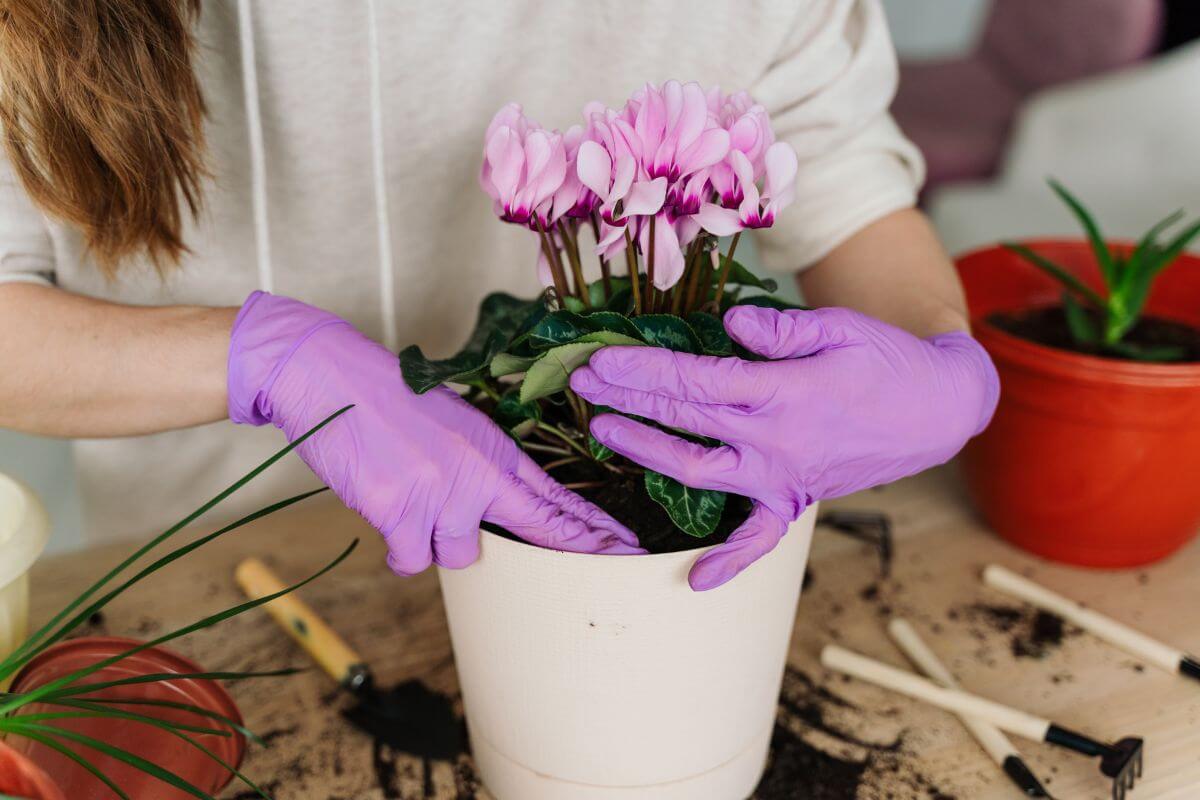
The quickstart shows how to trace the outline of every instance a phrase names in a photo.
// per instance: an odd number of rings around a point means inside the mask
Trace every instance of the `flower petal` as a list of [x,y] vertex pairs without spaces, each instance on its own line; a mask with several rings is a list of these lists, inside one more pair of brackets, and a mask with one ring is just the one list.
[[636,216],[656,214],[662,207],[665,201],[667,182],[666,178],[660,177],[650,182],[640,181],[632,185],[626,198],[623,211],[625,216]]
[[675,285],[682,276],[686,264],[677,233],[664,214],[660,214],[656,219],[654,236],[655,244],[655,267],[654,284],[656,288],[665,291]]
[[607,199],[609,195],[612,173],[612,160],[608,152],[598,143],[591,141],[584,141],[580,145],[576,161],[576,167],[577,175],[580,181],[602,199]]
[[525,163],[524,150],[516,131],[506,126],[500,126],[486,143],[486,159],[490,168],[490,181],[495,192],[495,197],[505,204],[510,204],[515,196]]
[[676,157],[676,162],[679,166],[683,175],[689,174],[697,170],[709,167],[723,160],[730,151],[730,137],[728,132],[720,128],[712,128],[703,132],[693,144]]
[[716,236],[726,236],[734,234],[743,229],[742,222],[737,211],[724,208],[718,205],[710,203],[704,203],[695,217],[703,229]]
[[798,160],[795,151],[785,142],[777,142],[768,148],[765,155],[766,174],[763,196],[770,199],[777,208],[781,208],[789,204],[794,198],[794,186],[798,168]]

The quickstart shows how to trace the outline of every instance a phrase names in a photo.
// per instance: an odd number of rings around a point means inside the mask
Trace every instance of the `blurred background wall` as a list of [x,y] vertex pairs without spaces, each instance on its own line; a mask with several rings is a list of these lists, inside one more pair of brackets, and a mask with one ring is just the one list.
[[[930,164],[930,183],[922,199],[952,254],[1002,238],[1076,235],[1075,224],[1045,188],[1044,177],[1055,175],[1075,190],[1096,212],[1109,235],[1132,237],[1177,207],[1200,213],[1200,58],[1200,0],[884,0],[902,66],[901,86],[894,110],[902,125],[923,149]],[[61,551],[80,544],[81,520],[68,444],[0,430],[0,470],[27,482],[44,498],[55,524],[50,548]]]

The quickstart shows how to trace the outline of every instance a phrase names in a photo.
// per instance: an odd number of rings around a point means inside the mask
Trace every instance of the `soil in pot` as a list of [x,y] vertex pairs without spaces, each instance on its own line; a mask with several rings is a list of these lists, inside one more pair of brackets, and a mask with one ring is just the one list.
[[[1021,338],[1054,348],[1098,357],[1117,358],[1113,354],[1076,342],[1071,335],[1064,310],[1060,305],[1012,312],[995,313],[987,318],[989,322],[1002,330]],[[1177,362],[1200,362],[1200,330],[1185,324],[1157,317],[1145,316],[1126,334],[1125,341],[1142,348],[1173,347],[1181,348],[1185,354]],[[1084,309],[1098,326],[1101,322],[1100,316],[1089,309]]]
[[[578,462],[554,469],[552,475],[563,484],[599,484],[581,486],[576,492],[608,513],[637,534],[640,544],[651,553],[667,553],[707,547],[722,543],[744,522],[751,510],[751,500],[732,494],[727,495],[724,511],[714,533],[702,538],[690,536],[677,528],[664,508],[645,492],[642,473],[616,476],[593,462]],[[549,463],[555,457],[533,452],[533,458],[543,464]]]

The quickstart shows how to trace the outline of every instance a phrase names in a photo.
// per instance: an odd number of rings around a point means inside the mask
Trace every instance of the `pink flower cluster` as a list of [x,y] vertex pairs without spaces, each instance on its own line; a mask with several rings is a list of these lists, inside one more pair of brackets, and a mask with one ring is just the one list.
[[584,108],[585,123],[561,132],[545,130],[525,117],[519,104],[509,104],[498,112],[487,129],[480,180],[500,219],[551,233],[561,224],[594,221],[600,233],[596,252],[608,259],[625,248],[627,235],[646,254],[654,231],[654,286],[663,291],[673,286],[685,271],[684,251],[703,231],[717,237],[772,225],[777,214],[793,200],[798,157],[790,146],[775,140],[767,112],[744,92],[726,95],[717,88],[706,90],[694,82],[667,81],[660,87],[649,84],[635,93],[618,112],[593,101]]

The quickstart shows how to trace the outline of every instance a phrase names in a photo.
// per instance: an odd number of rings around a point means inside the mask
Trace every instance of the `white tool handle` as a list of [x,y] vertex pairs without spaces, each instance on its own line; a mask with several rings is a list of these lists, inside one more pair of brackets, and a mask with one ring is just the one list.
[[[937,683],[947,688],[956,689],[960,687],[954,677],[906,620],[896,618],[889,623],[888,630],[896,644],[919,669]],[[968,715],[960,715],[960,720],[994,762],[1003,767],[1008,757],[1019,757],[1019,753],[1002,731],[987,721]]]
[[925,702],[952,712],[979,718],[1011,733],[1036,741],[1043,741],[1052,722],[956,689],[946,688],[908,672],[857,654],[835,645],[828,645],[821,651],[821,661],[826,667]]
[[993,564],[985,568],[983,578],[986,585],[1052,613],[1130,653],[1172,673],[1177,673],[1184,653],[1042,587],[1002,567]]

